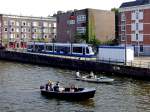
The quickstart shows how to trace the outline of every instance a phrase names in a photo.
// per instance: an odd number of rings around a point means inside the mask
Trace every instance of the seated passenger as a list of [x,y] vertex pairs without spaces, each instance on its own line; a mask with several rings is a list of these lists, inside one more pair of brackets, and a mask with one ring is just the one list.
[[77,78],[78,77],[80,77],[80,74],[78,70],[76,73]]
[[70,88],[70,92],[75,92],[75,85],[73,83]]
[[89,78],[94,78],[95,77],[93,72],[90,72]]
[[53,86],[54,91],[59,92],[59,83],[58,81],[54,87]]
[[45,86],[46,91],[48,91],[48,82]]
[[49,89],[47,90],[53,91],[53,85],[52,81],[49,80],[48,85]]

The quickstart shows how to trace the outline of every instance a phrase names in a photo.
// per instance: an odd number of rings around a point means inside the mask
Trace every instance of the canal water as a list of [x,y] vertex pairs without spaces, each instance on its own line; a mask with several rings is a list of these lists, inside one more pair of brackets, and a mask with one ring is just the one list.
[[[77,81],[74,79],[75,75],[75,71],[61,69],[49,67],[26,64],[23,64],[11,62],[0,61],[0,112],[150,112],[150,82],[144,81],[135,80],[127,78],[111,77],[115,79],[114,83],[106,84],[99,84]],[[40,94],[39,85],[43,84],[49,80],[58,81],[62,82],[66,86],[71,84],[75,84],[80,87],[95,87],[97,90],[94,98],[84,101],[67,101],[63,100],[51,99],[46,98]],[[102,74],[96,74],[100,76]],[[87,73],[82,73],[85,74]]]

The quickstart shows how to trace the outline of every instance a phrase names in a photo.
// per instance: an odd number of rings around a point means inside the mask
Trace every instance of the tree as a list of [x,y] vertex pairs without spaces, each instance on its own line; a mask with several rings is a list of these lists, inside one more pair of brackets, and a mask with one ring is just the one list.
[[115,12],[115,34],[116,36],[114,41],[116,45],[117,44],[119,43],[119,35],[118,30],[119,30],[118,26],[118,22],[119,10],[118,8],[112,8],[111,11]]

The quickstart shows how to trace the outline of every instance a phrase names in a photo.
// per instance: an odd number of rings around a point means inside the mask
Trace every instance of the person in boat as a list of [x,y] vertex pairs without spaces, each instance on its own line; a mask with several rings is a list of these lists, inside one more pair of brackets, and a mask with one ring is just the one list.
[[45,86],[46,91],[48,91],[48,82]]
[[76,88],[74,84],[73,83],[70,87],[70,92],[75,92],[75,88]]
[[80,72],[78,71],[76,71],[76,76],[79,77],[80,77]]
[[52,81],[48,80],[48,82],[45,87],[46,91],[53,91],[53,86]]
[[59,92],[59,82],[57,82],[54,87],[53,86],[54,91]]
[[48,90],[53,91],[53,82],[49,80],[48,83]]
[[88,78],[95,78],[94,73],[91,71],[89,75],[89,76],[86,77]]

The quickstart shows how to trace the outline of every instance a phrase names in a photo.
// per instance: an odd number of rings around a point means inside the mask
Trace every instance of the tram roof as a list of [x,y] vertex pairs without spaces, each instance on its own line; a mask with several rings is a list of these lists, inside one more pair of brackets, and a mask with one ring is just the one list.
[[89,46],[91,44],[81,43],[51,43],[37,42],[29,42],[26,44],[31,45],[35,44],[40,45],[54,45],[52,44],[59,46],[68,46],[72,44],[74,46]]

